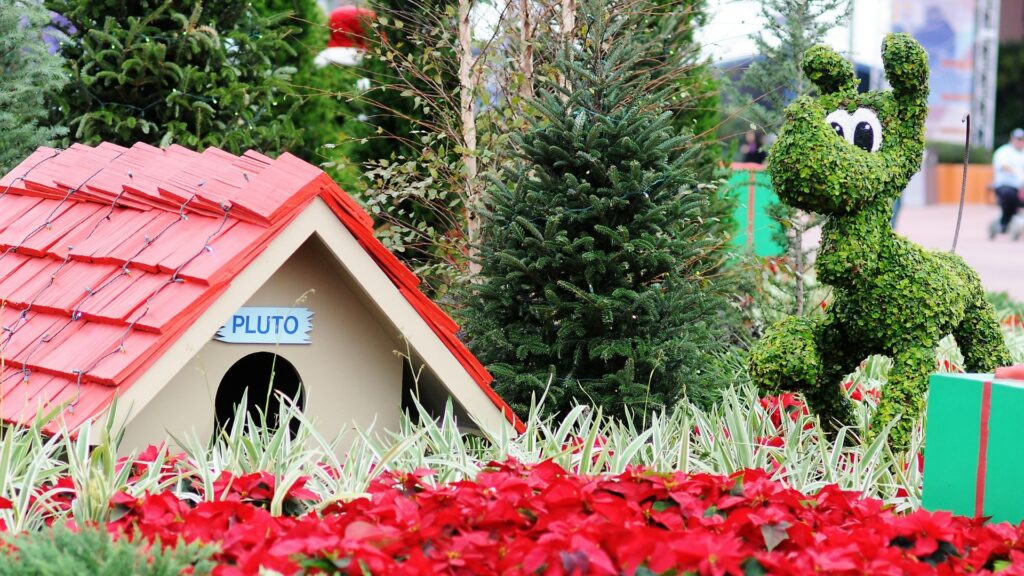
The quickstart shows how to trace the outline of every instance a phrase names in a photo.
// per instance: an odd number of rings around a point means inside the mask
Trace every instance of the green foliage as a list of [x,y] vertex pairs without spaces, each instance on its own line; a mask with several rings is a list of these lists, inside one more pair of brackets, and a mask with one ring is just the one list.
[[0,576],[121,576],[125,575],[148,576],[177,576],[187,570],[189,574],[210,574],[216,564],[211,559],[212,549],[201,545],[180,543],[174,547],[162,548],[158,542],[150,545],[144,541],[134,542],[126,538],[115,539],[103,529],[88,528],[73,532],[65,528],[55,528],[44,531],[5,538],[7,544],[15,548],[0,563]]
[[1024,127],[1024,104],[1020,97],[1020,87],[1024,79],[1024,42],[1001,43],[998,48],[998,58],[996,80],[996,110],[994,132],[996,143],[1008,142],[1010,133],[1015,128]]
[[302,136],[289,117],[292,107],[282,105],[290,94],[289,76],[295,69],[274,63],[281,53],[295,55],[285,38],[289,30],[277,21],[259,15],[246,0],[198,2],[183,0],[141,0],[133,3],[116,0],[47,0],[46,7],[64,15],[75,26],[62,50],[72,77],[60,96],[60,117],[70,128],[70,140],[92,144],[105,140],[125,145],[140,141],[163,146],[174,143],[195,149],[216,146],[237,154],[251,147],[272,155],[296,146]]
[[[963,160],[964,148],[963,144],[947,142],[930,142],[925,145],[931,153],[935,154],[939,163],[945,163],[962,164]],[[982,147],[972,146],[969,151],[968,162],[971,164],[991,164],[993,151]]]
[[719,117],[719,80],[715,77],[712,66],[702,52],[695,36],[696,30],[706,22],[708,13],[707,0],[652,0],[646,11],[645,24],[640,30],[650,41],[661,45],[661,51],[652,54],[652,60],[646,64],[654,82],[661,80],[675,85],[665,104],[665,108],[673,113],[672,125],[680,133],[696,137],[703,145],[690,166],[700,173],[701,179],[710,179],[723,150],[715,136]]
[[[780,200],[794,207],[827,215],[817,265],[819,279],[835,288],[835,300],[826,314],[814,323],[787,321],[773,327],[751,355],[751,373],[766,390],[799,389],[825,421],[850,422],[850,405],[840,389],[839,377],[851,371],[866,355],[883,354],[894,358],[894,367],[874,419],[875,432],[896,421],[890,441],[905,447],[914,421],[923,409],[928,376],[934,369],[934,349],[941,337],[952,333],[963,350],[967,371],[988,371],[1011,360],[976,273],[957,255],[927,251],[892,232],[889,225],[893,203],[920,165],[927,108],[927,53],[907,34],[891,34],[883,44],[883,63],[893,90],[856,94],[852,67],[828,47],[820,46],[807,51],[803,69],[823,93],[818,98],[800,97],[786,110],[786,121],[769,158],[768,168]],[[819,374],[812,384],[808,377]]]
[[756,52],[759,56],[750,65],[741,78],[740,85],[753,93],[754,103],[744,112],[768,132],[775,132],[783,122],[783,110],[793,97],[810,93],[814,89],[805,72],[800,66],[806,52],[813,46],[822,42],[827,32],[849,18],[850,0],[761,0],[760,17],[766,26],[755,39]]
[[[823,41],[827,32],[849,18],[851,2],[847,0],[761,0],[760,18],[767,26],[754,40],[758,56],[744,72],[738,84],[744,92],[734,92],[739,116],[748,119],[749,128],[775,134],[783,120],[783,111],[787,103],[794,98],[813,93],[815,84],[809,80],[810,70],[800,68],[799,64],[811,47]],[[813,250],[806,250],[803,245],[803,234],[820,223],[818,218],[802,213],[783,203],[770,206],[769,216],[780,223],[775,232],[775,241],[786,247],[785,256],[778,264],[779,272],[770,276],[770,281],[783,291],[793,293],[791,312],[798,315],[815,313],[804,294],[809,290],[808,264],[813,258]],[[761,269],[754,267],[754,275],[761,275]],[[755,290],[755,299],[761,295]]]
[[778,394],[783,392],[810,390],[818,383],[822,373],[822,365],[817,350],[817,339],[814,320],[804,317],[790,316],[774,325],[772,330],[767,333],[750,355],[750,375],[753,381],[761,384],[762,389],[771,394]]
[[[436,297],[444,296],[467,270],[466,176],[460,153],[462,139],[459,97],[455,3],[451,0],[380,0],[369,5],[379,14],[370,49],[360,72],[370,81],[370,89],[358,95],[352,104],[363,113],[363,120],[352,119],[344,124],[344,138],[335,150],[336,162],[355,164],[366,169],[360,198],[379,224],[377,237],[423,279],[427,292]],[[498,132],[485,126],[482,118],[478,117],[478,148],[491,149],[490,137]]]
[[715,189],[698,184],[686,164],[696,144],[673,131],[670,113],[664,111],[665,87],[652,86],[643,59],[658,47],[642,42],[632,33],[638,20],[607,13],[605,3],[589,1],[580,6],[588,26],[572,56],[560,65],[573,90],[568,94],[550,85],[535,104],[540,116],[522,136],[514,138],[518,158],[491,190],[492,209],[485,223],[480,260],[482,268],[465,324],[472,348],[497,376],[497,390],[519,413],[525,413],[533,395],[541,396],[553,375],[546,408],[565,414],[577,398],[602,407],[609,414],[622,414],[627,407],[643,412],[674,404],[681,396],[706,402],[715,387],[728,383],[717,358],[724,353],[722,316],[727,309],[728,283],[717,276],[727,243],[708,222],[709,198]]
[[359,143],[348,151],[351,160],[360,165],[421,149],[420,136],[425,132],[438,131],[439,112],[458,109],[457,60],[454,53],[456,25],[454,0],[373,0],[367,4],[378,14],[379,20],[372,40],[370,53],[360,72],[370,81],[370,90],[357,99],[367,117],[364,121],[346,123],[346,135]]
[[421,154],[399,153],[390,158],[367,163],[367,187],[364,193],[364,204],[373,217],[384,224],[377,229],[377,238],[395,253],[421,277],[428,293],[437,298],[446,296],[452,286],[458,284],[466,270],[465,208],[462,195],[457,192],[464,183],[460,161],[448,155],[449,143],[442,135],[422,134],[421,139],[423,146]]
[[345,125],[358,121],[356,117],[363,109],[351,100],[358,95],[356,84],[362,72],[357,68],[334,65],[318,68],[314,62],[316,55],[327,46],[330,30],[326,16],[316,0],[259,0],[252,3],[259,14],[279,23],[277,32],[284,32],[284,40],[290,46],[290,50],[279,50],[270,54],[274,66],[283,69],[294,67],[295,71],[291,78],[290,87],[277,101],[277,113],[290,114],[291,121],[301,132],[301,137],[288,151],[312,163],[321,165],[327,173],[347,191],[354,193],[363,187],[359,164],[338,161],[332,147],[342,140]]
[[53,104],[53,98],[66,82],[61,58],[50,53],[42,35],[43,28],[50,23],[50,12],[33,0],[0,0],[0,174],[6,173],[38,147],[52,144],[54,140],[66,132],[64,127],[47,125],[48,110]]

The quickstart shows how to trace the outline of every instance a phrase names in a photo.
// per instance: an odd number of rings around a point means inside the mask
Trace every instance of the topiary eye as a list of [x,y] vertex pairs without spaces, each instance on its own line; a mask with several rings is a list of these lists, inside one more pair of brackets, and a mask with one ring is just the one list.
[[852,115],[844,109],[835,110],[826,117],[826,121],[837,135],[849,143],[869,152],[875,152],[879,150],[882,142],[882,127],[877,115],[871,110],[867,108],[857,108]]
[[853,135],[853,144],[869,152],[875,152],[879,150],[882,142],[883,133],[881,124],[875,112],[867,108],[859,108],[853,113],[852,118],[855,128]]
[[859,147],[867,151],[871,151],[874,143],[874,132],[872,127],[868,122],[862,121],[857,124],[854,134],[854,144]]

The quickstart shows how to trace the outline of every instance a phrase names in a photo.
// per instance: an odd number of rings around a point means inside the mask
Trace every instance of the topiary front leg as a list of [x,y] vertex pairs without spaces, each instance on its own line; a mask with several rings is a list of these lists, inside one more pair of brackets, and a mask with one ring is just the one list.
[[822,424],[827,430],[836,431],[842,426],[854,424],[853,408],[847,395],[842,388],[844,377],[854,371],[858,365],[869,353],[862,347],[852,342],[846,337],[847,331],[835,321],[836,315],[830,315],[818,331],[818,346],[823,367],[822,373],[818,385],[812,390],[805,393],[809,406],[820,416]]
[[760,389],[769,394],[777,394],[785,392],[802,392],[813,389],[817,384],[823,372],[817,345],[817,330],[819,323],[807,318],[799,317],[789,317],[768,328],[763,336],[752,349],[749,360],[749,372],[753,381]]
[[766,393],[801,392],[814,414],[818,415],[826,429],[835,430],[840,426],[852,422],[852,409],[848,399],[841,389],[841,378],[854,370],[860,359],[852,346],[843,338],[844,330],[835,325],[832,317],[814,320],[800,317],[790,317],[769,328],[751,352],[749,370],[754,383]]
[[932,348],[916,346],[897,351],[893,356],[893,367],[890,372],[887,384],[882,389],[881,400],[872,421],[869,438],[873,438],[889,423],[899,417],[889,436],[889,444],[895,449],[904,449],[909,445],[912,429],[924,409],[928,380],[935,367],[935,354]]

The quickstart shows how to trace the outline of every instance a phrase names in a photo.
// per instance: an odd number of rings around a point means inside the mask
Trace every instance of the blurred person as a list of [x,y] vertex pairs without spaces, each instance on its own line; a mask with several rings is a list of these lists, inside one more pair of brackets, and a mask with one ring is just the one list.
[[994,178],[993,185],[1001,211],[1001,216],[990,224],[989,231],[990,239],[994,239],[997,234],[1005,234],[1009,232],[1016,236],[1020,235],[1020,230],[1011,228],[1011,222],[1014,228],[1020,228],[1020,222],[1013,220],[1021,206],[1020,190],[1024,182],[1024,129],[1016,128],[1011,133],[1010,141],[997,149],[993,155],[992,161],[994,172]]
[[760,134],[753,130],[748,130],[744,136],[744,141],[740,148],[742,156],[742,162],[749,163],[763,164],[767,155],[764,149],[765,148],[763,140]]

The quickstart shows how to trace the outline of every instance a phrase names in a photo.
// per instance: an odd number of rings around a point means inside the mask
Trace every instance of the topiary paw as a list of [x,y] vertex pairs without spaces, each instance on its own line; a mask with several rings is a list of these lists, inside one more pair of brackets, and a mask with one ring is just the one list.
[[817,349],[816,338],[816,323],[810,319],[798,317],[789,317],[770,327],[751,351],[749,362],[749,373],[755,384],[765,392],[772,394],[810,390],[816,386],[822,374],[822,363]]

